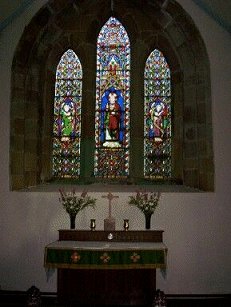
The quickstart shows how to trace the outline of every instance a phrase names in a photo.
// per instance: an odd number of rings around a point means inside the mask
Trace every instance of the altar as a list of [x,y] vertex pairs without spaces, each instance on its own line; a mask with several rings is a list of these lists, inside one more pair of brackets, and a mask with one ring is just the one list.
[[59,240],[48,244],[45,248],[44,264],[46,268],[54,268],[58,270],[57,291],[59,301],[75,301],[82,304],[109,305],[136,305],[151,304],[154,297],[156,286],[156,269],[166,269],[166,263],[167,249],[162,240],[162,231],[94,231],[72,230],[59,230]]

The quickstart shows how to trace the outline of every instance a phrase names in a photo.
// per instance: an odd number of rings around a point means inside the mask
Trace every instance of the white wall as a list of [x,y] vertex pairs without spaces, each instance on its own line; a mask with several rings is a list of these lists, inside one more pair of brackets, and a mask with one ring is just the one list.
[[[157,286],[169,294],[198,294],[231,293],[231,268],[230,264],[231,248],[230,240],[231,220],[231,144],[230,140],[231,130],[230,120],[231,116],[231,63],[230,59],[231,49],[231,39],[230,35],[205,14],[190,0],[180,0],[178,1],[192,17],[199,29],[207,47],[211,67],[213,125],[215,165],[215,193],[163,193],[161,203],[152,219],[153,229],[164,229],[164,240],[169,250],[168,255],[168,267],[166,277],[159,271],[157,277]],[[38,0],[33,3],[31,9],[18,18],[0,34],[0,112],[1,116],[0,127],[0,159],[1,163],[0,186],[0,285],[3,290],[19,290],[26,291],[33,283],[42,291],[56,291],[56,278],[55,274],[47,281],[43,263],[44,246],[58,238],[58,228],[69,228],[68,216],[61,207],[58,200],[58,193],[28,192],[9,192],[9,149],[10,75],[12,59],[16,46],[25,26],[30,20],[39,7],[47,1]],[[127,205],[128,193],[115,193],[121,197],[115,203],[113,214],[117,220],[117,229],[122,229],[123,218],[130,218],[130,229],[143,229],[144,223],[142,213]],[[77,216],[77,228],[89,229],[89,219],[95,217],[97,224],[97,229],[103,229],[103,220],[107,215],[107,205],[105,199],[101,198],[102,193],[95,193],[98,200],[96,211],[89,209]]]

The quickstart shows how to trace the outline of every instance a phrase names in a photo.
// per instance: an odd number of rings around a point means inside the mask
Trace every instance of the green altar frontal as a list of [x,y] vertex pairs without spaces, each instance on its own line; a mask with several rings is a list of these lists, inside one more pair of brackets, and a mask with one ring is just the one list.
[[163,243],[141,242],[112,242],[90,241],[86,242],[78,241],[55,241],[45,247],[45,253],[44,266],[48,268],[52,268],[83,269],[147,269],[166,268],[166,262],[167,248]]

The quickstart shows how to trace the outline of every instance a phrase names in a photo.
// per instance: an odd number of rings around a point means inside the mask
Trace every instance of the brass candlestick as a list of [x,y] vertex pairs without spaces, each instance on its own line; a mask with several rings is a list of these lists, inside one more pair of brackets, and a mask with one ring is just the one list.
[[124,219],[124,230],[127,231],[128,231],[129,227],[129,220],[128,219]]
[[95,219],[91,219],[90,222],[90,227],[92,231],[94,231],[96,227],[96,224]]

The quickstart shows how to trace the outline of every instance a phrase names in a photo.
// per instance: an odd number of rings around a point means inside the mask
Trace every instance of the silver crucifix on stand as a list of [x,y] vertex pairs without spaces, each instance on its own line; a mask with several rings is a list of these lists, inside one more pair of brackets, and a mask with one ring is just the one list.
[[111,214],[112,209],[111,207],[112,203],[111,205],[113,199],[115,198],[119,198],[119,196],[117,196],[113,195],[110,191],[107,195],[103,195],[102,198],[107,198],[109,202],[109,214],[107,218],[105,219],[104,220],[104,230],[108,231],[115,230],[115,218],[112,217],[112,212]]

